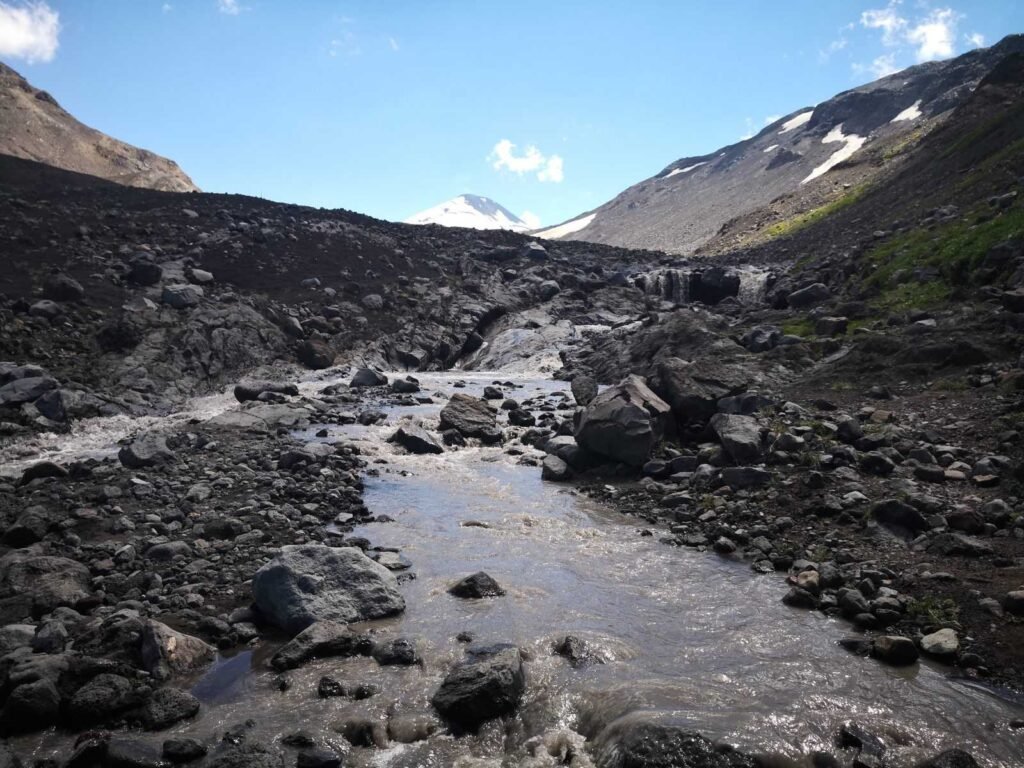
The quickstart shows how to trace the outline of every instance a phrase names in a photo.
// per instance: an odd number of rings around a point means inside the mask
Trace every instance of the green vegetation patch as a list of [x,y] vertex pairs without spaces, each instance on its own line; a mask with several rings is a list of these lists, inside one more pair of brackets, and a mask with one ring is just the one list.
[[812,224],[849,206],[862,197],[868,185],[863,185],[852,190],[846,194],[829,203],[801,214],[779,222],[768,227],[767,232],[768,237],[775,238],[791,235],[804,229]]

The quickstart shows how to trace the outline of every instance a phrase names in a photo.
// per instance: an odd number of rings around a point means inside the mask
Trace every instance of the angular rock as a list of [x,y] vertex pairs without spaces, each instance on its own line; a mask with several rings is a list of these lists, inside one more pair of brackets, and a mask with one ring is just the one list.
[[575,431],[575,438],[580,447],[595,454],[635,467],[643,467],[655,446],[671,429],[671,407],[648,388],[640,377],[630,376],[618,385],[608,388],[593,399],[583,412]]
[[180,310],[197,306],[204,295],[203,289],[196,285],[184,284],[164,286],[161,297],[162,302],[175,309]]
[[878,660],[893,666],[906,666],[916,663],[919,657],[919,652],[917,647],[911,639],[899,636],[880,636],[873,640],[871,655]]
[[300,344],[296,351],[296,356],[301,363],[312,370],[321,370],[329,368],[334,364],[336,353],[326,342],[316,339],[308,339]]
[[410,424],[400,427],[387,441],[400,445],[412,454],[442,454],[444,450],[434,437],[421,427]]
[[571,479],[572,475],[572,471],[567,463],[559,457],[555,455],[546,455],[542,463],[542,479],[556,482]]
[[173,460],[175,454],[169,448],[164,437],[156,433],[143,433],[137,437],[128,445],[123,447],[119,450],[118,457],[121,463],[126,467],[133,469],[137,469],[157,466]]
[[570,386],[572,394],[578,405],[586,407],[598,395],[598,384],[593,378],[585,374],[578,374],[571,381]]
[[369,368],[360,368],[353,376],[349,385],[352,388],[357,388],[381,386],[387,385],[389,379],[384,374]]
[[0,599],[21,597],[36,617],[46,614],[61,606],[74,607],[91,598],[91,576],[88,568],[79,562],[61,557],[39,555],[31,551],[17,550],[0,558]]
[[295,384],[290,383],[268,382],[262,381],[260,382],[245,382],[237,384],[233,390],[235,398],[240,402],[257,401],[263,393],[272,393],[291,396],[297,396],[300,392]]
[[496,430],[496,411],[491,408],[485,400],[461,393],[455,393],[440,413],[440,430],[454,429],[465,437],[486,439]]
[[277,651],[270,661],[271,666],[278,671],[285,671],[296,668],[313,659],[336,657],[349,657],[369,654],[371,650],[371,642],[368,636],[354,633],[343,623],[332,621],[319,621],[310,625]]
[[920,648],[927,655],[947,661],[955,658],[959,650],[959,640],[955,631],[948,627],[922,637],[920,641]]
[[142,721],[146,730],[162,730],[183,720],[194,717],[200,711],[200,702],[189,692],[178,688],[164,687],[155,691],[143,707],[141,713]]
[[258,570],[252,580],[252,590],[258,608],[269,621],[291,633],[297,634],[315,622],[326,620],[349,622],[385,617],[404,611],[405,601],[398,589],[397,581],[390,571],[370,559],[358,548],[335,548],[311,544],[284,546],[278,556]]
[[724,414],[720,413],[714,415],[710,421],[710,426],[717,436],[728,456],[737,464],[741,465],[758,463],[761,458],[761,431],[757,420],[749,416]]
[[199,638],[179,632],[158,621],[148,620],[144,626],[142,634],[141,655],[143,666],[156,680],[166,680],[174,676],[187,674],[200,670],[213,661],[216,653],[214,648]]

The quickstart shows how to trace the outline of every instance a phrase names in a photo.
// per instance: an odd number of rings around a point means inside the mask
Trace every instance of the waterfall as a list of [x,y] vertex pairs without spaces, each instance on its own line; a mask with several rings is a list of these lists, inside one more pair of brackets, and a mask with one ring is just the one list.
[[754,306],[764,301],[769,276],[768,272],[749,267],[736,269],[711,266],[702,269],[666,267],[632,276],[629,283],[647,295],[668,301],[676,305],[683,305],[696,301],[714,304],[726,296],[734,296],[738,302],[746,306]]

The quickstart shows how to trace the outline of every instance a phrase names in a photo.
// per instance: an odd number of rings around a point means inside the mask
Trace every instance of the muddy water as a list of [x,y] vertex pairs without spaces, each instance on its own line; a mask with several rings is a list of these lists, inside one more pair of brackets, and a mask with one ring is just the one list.
[[[194,689],[209,705],[201,727],[210,730],[250,717],[275,736],[301,728],[339,744],[331,727],[353,714],[384,718],[393,713],[429,712],[429,699],[449,666],[463,656],[457,633],[470,631],[479,642],[514,642],[529,652],[527,702],[513,723],[492,723],[476,737],[457,740],[437,735],[421,743],[353,751],[354,765],[398,766],[490,765],[556,765],[567,743],[578,743],[647,716],[688,726],[748,749],[797,756],[832,746],[838,725],[851,719],[882,735],[890,746],[890,766],[907,765],[944,747],[966,747],[988,766],[1021,765],[1021,739],[1007,727],[1024,709],[981,688],[950,681],[939,666],[896,670],[845,653],[835,642],[849,630],[844,623],[782,606],[780,577],[755,575],[745,563],[659,544],[656,536],[642,537],[635,522],[576,494],[570,487],[541,482],[538,470],[495,448],[474,448],[428,457],[397,455],[383,440],[400,418],[413,416],[433,425],[439,405],[392,409],[387,427],[336,427],[333,436],[358,441],[370,462],[365,501],[373,513],[394,517],[393,523],[369,525],[355,532],[380,546],[399,547],[416,577],[402,586],[409,608],[400,618],[367,625],[382,633],[415,639],[425,660],[422,668],[380,668],[369,659],[320,661],[292,674],[292,688],[281,694],[264,666],[270,648],[220,662]],[[454,579],[484,569],[509,591],[506,597],[480,601],[460,601],[445,592]],[[376,683],[383,692],[361,703],[317,699],[314,687],[324,673],[352,683]],[[589,639],[605,662],[576,669],[550,652],[554,641],[569,632]],[[557,383],[523,380],[523,388],[505,393],[520,399],[554,392]],[[451,390],[452,377],[424,377],[425,391]],[[475,395],[494,375],[460,374]],[[589,758],[578,752],[573,765],[590,765]]]
[[[415,577],[401,586],[409,607],[401,617],[365,626],[384,635],[414,639],[424,659],[422,667],[378,667],[372,659],[322,660],[288,674],[290,687],[283,692],[266,664],[275,647],[270,643],[220,661],[193,685],[205,706],[201,718],[171,731],[210,739],[229,726],[252,717],[261,736],[272,741],[301,729],[342,752],[350,749],[335,728],[348,717],[430,713],[429,699],[450,666],[464,656],[457,634],[470,631],[478,642],[513,642],[528,652],[528,689],[522,712],[510,722],[492,722],[476,736],[458,740],[439,734],[417,743],[351,751],[349,764],[364,766],[592,766],[582,742],[600,737],[613,743],[616,731],[643,717],[678,723],[750,750],[800,756],[817,749],[834,750],[834,735],[841,722],[854,720],[890,744],[889,765],[897,768],[954,745],[971,751],[986,767],[1024,765],[1021,737],[1007,723],[1024,715],[1024,707],[981,688],[951,681],[940,666],[895,670],[845,653],[835,642],[850,630],[844,623],[782,606],[780,576],[756,576],[745,563],[659,544],[658,535],[642,537],[636,522],[577,494],[568,486],[541,482],[539,470],[496,448],[472,448],[425,457],[402,455],[384,440],[402,418],[417,418],[434,428],[442,398],[435,405],[389,408],[388,424],[380,427],[332,427],[328,440],[357,441],[368,461],[365,502],[374,514],[395,518],[354,531],[376,545],[400,549]],[[506,587],[507,596],[483,601],[460,601],[445,592],[453,580],[484,569]],[[424,390],[479,394],[484,385],[507,374],[422,375]],[[550,651],[556,639],[570,633],[588,639],[602,662],[576,669]],[[346,683],[376,684],[381,692],[365,701],[317,698],[316,683],[326,673]],[[520,401],[533,396],[552,398],[564,384],[519,378],[520,388],[505,392]],[[225,399],[200,402],[205,413],[229,407]],[[98,448],[99,437],[82,435],[87,448]],[[309,382],[302,389],[310,394],[328,382]],[[457,377],[468,382],[464,390],[451,388]]]

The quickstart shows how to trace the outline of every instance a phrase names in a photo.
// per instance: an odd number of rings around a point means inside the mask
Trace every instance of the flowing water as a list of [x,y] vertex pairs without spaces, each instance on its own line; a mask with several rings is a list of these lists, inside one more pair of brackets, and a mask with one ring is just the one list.
[[[301,729],[330,744],[344,745],[334,727],[347,717],[430,713],[429,700],[450,666],[464,656],[457,634],[470,631],[478,642],[515,642],[527,652],[527,694],[521,713],[509,722],[491,722],[476,736],[457,739],[439,734],[421,742],[352,750],[351,764],[370,766],[495,766],[592,765],[585,751],[569,747],[644,718],[682,724],[750,750],[798,756],[818,749],[833,750],[837,727],[852,719],[890,744],[889,766],[901,766],[955,745],[971,751],[986,767],[1024,765],[1024,742],[1008,723],[1024,715],[1024,707],[985,688],[948,679],[945,669],[927,664],[901,671],[845,653],[836,641],[850,630],[844,622],[783,606],[781,576],[758,576],[743,562],[660,544],[657,536],[642,536],[636,521],[579,495],[570,486],[542,482],[539,470],[496,448],[469,448],[434,456],[404,456],[383,440],[401,419],[412,417],[434,427],[442,399],[435,405],[388,408],[388,424],[377,427],[329,427],[332,439],[357,441],[368,461],[365,500],[373,514],[394,517],[394,522],[367,525],[354,531],[378,546],[395,547],[411,562],[413,578],[401,586],[409,607],[403,615],[363,627],[416,641],[424,661],[423,666],[381,668],[370,658],[322,660],[288,674],[292,686],[282,693],[267,665],[272,643],[219,661],[193,687],[206,706],[200,720],[174,730],[207,736],[250,717],[268,739]],[[504,597],[475,601],[458,600],[445,591],[455,579],[485,569],[508,591]],[[503,374],[420,375],[424,391],[476,393]],[[327,673],[345,682],[377,684],[381,693],[363,701],[317,698],[317,680]],[[551,652],[554,641],[568,633],[588,639],[602,662],[576,668]],[[560,401],[561,383],[523,377],[506,396]],[[450,388],[457,378],[468,383],[465,389]]]

